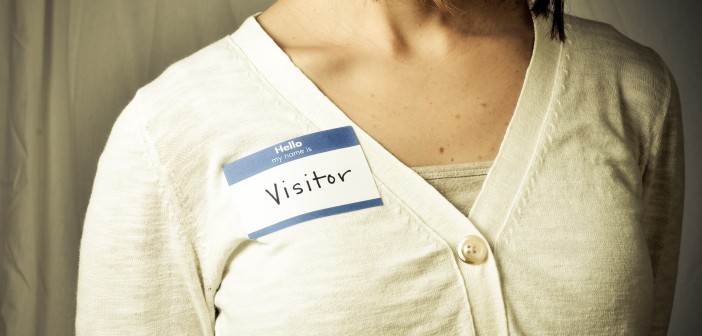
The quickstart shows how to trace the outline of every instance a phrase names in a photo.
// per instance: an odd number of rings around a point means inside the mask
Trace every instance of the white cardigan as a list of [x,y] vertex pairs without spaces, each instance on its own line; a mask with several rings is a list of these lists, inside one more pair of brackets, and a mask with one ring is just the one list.
[[[517,107],[497,156],[467,219],[431,186],[345,116],[288,58],[251,16],[233,33],[174,65],[140,91],[117,119],[100,160],[85,221],[80,255],[76,326],[78,335],[305,335],[475,335],[557,335],[664,334],[670,316],[678,257],[684,182],[681,112],[675,82],[657,53],[632,41],[605,24],[566,16],[567,43],[549,40],[549,21],[535,18],[535,47]],[[228,194],[222,165],[271,145],[307,133],[348,125],[354,126],[385,205],[304,222],[254,240],[249,240]],[[459,242],[470,234],[490,243],[486,262],[477,265],[465,263],[456,255]]]

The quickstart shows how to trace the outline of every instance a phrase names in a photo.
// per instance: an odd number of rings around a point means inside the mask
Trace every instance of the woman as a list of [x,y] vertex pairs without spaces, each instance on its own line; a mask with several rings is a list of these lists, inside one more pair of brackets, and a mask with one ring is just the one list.
[[248,18],[236,32],[178,63],[141,90],[118,118],[101,158],[85,223],[79,273],[77,326],[78,334],[291,334],[542,335],[665,334],[672,304],[681,224],[684,171],[680,107],[674,80],[658,55],[603,24],[561,14],[562,3],[515,1],[360,1],[280,0],[266,11]]

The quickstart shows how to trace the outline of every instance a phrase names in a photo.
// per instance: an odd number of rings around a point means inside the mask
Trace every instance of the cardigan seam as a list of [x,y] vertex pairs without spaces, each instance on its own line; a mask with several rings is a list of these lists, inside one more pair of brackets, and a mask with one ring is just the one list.
[[[654,138],[647,144],[647,157],[645,161],[644,169],[641,173],[642,192],[641,197],[642,202],[646,200],[647,191],[650,186],[647,182],[649,179],[649,174],[651,167],[651,160],[654,156],[654,154],[660,151],[660,146],[662,139],[662,134],[666,125],[666,119],[670,118],[670,114],[673,100],[673,84],[670,71],[667,66],[663,63],[662,59],[658,57],[659,66],[661,66],[664,71],[665,85],[665,101],[661,106],[659,111],[664,111],[658,119],[654,119],[655,125],[654,127],[655,131],[653,132]],[[650,226],[646,228],[646,237],[650,237],[655,226]],[[643,209],[644,214],[649,209]],[[653,51],[650,47],[649,50]]]
[[[529,163],[525,177],[529,175],[528,181],[524,184],[524,188],[519,188],[522,192],[515,196],[512,208],[507,212],[507,216],[503,226],[496,236],[494,249],[498,254],[497,250],[505,227],[508,231],[504,239],[508,241],[513,231],[512,227],[516,225],[517,221],[522,215],[522,210],[534,186],[537,171],[544,162],[544,153],[548,147],[546,144],[552,143],[552,132],[547,132],[544,128],[548,127],[551,131],[555,126],[555,120],[558,116],[558,112],[553,106],[554,98],[557,105],[562,107],[562,103],[555,93],[560,89],[556,84],[560,82],[563,87],[568,73],[568,68],[563,66],[563,58],[570,59],[568,48],[564,48],[564,43],[559,43],[559,49],[558,62],[556,66],[556,74],[554,78],[555,82],[551,89],[548,106],[547,113],[542,124],[539,128],[539,136],[536,143],[535,153],[539,154],[533,155]],[[511,334],[512,323],[509,322],[511,312],[507,305],[507,300],[503,300],[504,309],[507,321],[507,333]],[[565,29],[570,30],[571,24],[566,22]],[[566,39],[565,44],[570,45],[572,39]],[[542,142],[545,133],[546,135],[546,141]],[[502,284],[500,289],[504,292]],[[533,160],[538,156],[538,161]],[[562,70],[562,76],[558,77]]]
[[[228,51],[236,56],[246,62],[246,71],[248,76],[258,84],[263,83],[266,87],[261,90],[267,95],[276,100],[285,102],[291,109],[295,111],[297,116],[300,116],[309,122],[309,124],[314,125],[317,129],[321,129],[317,124],[303,113],[300,112],[293,103],[288,100],[266,77],[259,72],[255,64],[252,63],[248,55],[233,39],[231,35],[228,35],[227,41],[229,46]],[[236,51],[230,49],[235,47]]]
[[[665,126],[665,120],[669,118],[672,100],[672,84],[670,70],[663,64],[659,64],[662,68],[664,72],[665,86],[665,98],[664,103],[660,105],[659,111],[664,111],[658,118],[654,118],[655,125],[653,126],[655,131],[653,132],[654,138],[648,143],[647,150],[646,170],[648,170],[649,163],[653,153],[658,152],[662,139],[661,135]],[[659,56],[659,62],[662,62]]]
[[[540,163],[544,161],[543,154],[545,148],[544,137],[546,133],[546,128],[552,128],[554,124],[553,118],[555,113],[554,102],[560,105],[560,99],[555,96],[559,88],[558,83],[562,81],[561,74],[563,70],[563,58],[566,51],[561,43],[558,50],[558,56],[556,68],[556,74],[554,78],[554,84],[551,89],[547,105],[547,112],[538,130],[538,137],[535,142],[533,152],[531,156],[525,172],[520,182],[520,186],[517,188],[518,194],[514,196],[508,210],[504,211],[505,215],[502,225],[495,236],[493,252],[497,254],[501,240],[509,240],[513,229],[511,223],[515,223],[521,216],[522,208],[529,194]],[[550,134],[547,134],[547,140],[551,138]],[[569,43],[570,39],[565,43]]]
[[[210,307],[207,297],[205,293],[206,288],[211,288],[211,284],[202,271],[202,267],[194,261],[191,254],[187,253],[185,248],[187,245],[188,240],[184,230],[186,230],[183,219],[189,217],[184,210],[181,200],[181,195],[177,192],[171,179],[163,164],[147,131],[145,120],[141,120],[141,139],[144,145],[144,154],[151,168],[155,170],[157,177],[158,191],[162,198],[162,205],[166,205],[168,210],[169,224],[171,220],[176,223],[176,231],[180,249],[179,254],[187,264],[185,269],[191,270],[186,276],[192,280],[185,283],[191,298],[197,301],[203,300],[207,304],[205,308],[208,314],[207,319],[209,322],[208,327],[199,322],[201,328],[208,328],[208,335],[211,331],[214,320],[214,311]],[[194,307],[194,308],[203,323],[201,315],[202,311]],[[196,285],[202,281],[203,288]],[[190,228],[189,232],[193,233],[192,227]]]

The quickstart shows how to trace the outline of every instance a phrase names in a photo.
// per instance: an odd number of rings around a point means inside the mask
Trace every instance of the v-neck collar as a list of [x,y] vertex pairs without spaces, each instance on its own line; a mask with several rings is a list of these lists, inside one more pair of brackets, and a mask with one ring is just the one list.
[[236,32],[231,35],[230,41],[244,53],[251,64],[270,86],[312,123],[321,129],[327,129],[349,125],[354,127],[377,183],[383,185],[422,220],[433,228],[439,235],[452,242],[457,232],[483,236],[493,247],[521,195],[531,167],[537,155],[548,119],[561,53],[560,43],[548,37],[550,27],[547,20],[534,17],[534,41],[532,55],[516,107],[493,164],[473,205],[467,218],[447,200],[410,168],[399,160],[351,120],[294,64],[288,56],[265,31],[256,19],[260,12],[247,18]]

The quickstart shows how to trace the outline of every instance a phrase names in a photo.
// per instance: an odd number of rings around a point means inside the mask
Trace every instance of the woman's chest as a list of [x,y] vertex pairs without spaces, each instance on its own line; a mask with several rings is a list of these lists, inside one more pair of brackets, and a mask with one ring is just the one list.
[[[229,238],[246,225],[237,214],[237,205],[227,199],[225,189],[212,199],[222,211],[210,211],[206,222],[218,222],[220,231],[210,233],[212,256],[221,266],[214,278],[218,280],[214,303],[220,311],[217,322],[219,330],[238,330],[244,333],[275,333],[281,330],[318,331],[322,334],[350,332],[361,333],[471,334],[473,330],[483,331],[501,327],[506,305],[515,328],[530,320],[545,321],[567,319],[585,330],[597,331],[600,321],[588,317],[588,311],[597,308],[622,321],[641,321],[650,301],[648,256],[640,229],[640,203],[634,180],[625,172],[631,170],[628,160],[605,160],[603,155],[616,159],[618,152],[607,152],[597,146],[585,151],[580,162],[559,160],[565,148],[557,146],[546,149],[550,157],[529,172],[528,180],[515,197],[515,210],[508,213],[506,222],[470,220],[462,216],[438,192],[432,192],[419,176],[403,175],[403,187],[392,181],[374,159],[373,149],[366,147],[383,205],[303,222],[255,240]],[[486,235],[485,247],[491,250],[485,262],[475,265],[461,261],[459,240],[471,235]],[[611,300],[617,296],[628,297],[641,309],[632,312],[629,305]],[[490,192],[505,188],[504,181],[493,181],[488,186]],[[539,311],[535,312],[526,302],[538,302]],[[557,299],[570,296],[579,297],[579,301]],[[269,215],[266,211],[259,211],[261,221]],[[552,134],[554,141],[561,139],[561,132]],[[544,330],[530,325],[525,331]],[[488,207],[499,208],[503,204],[493,203]]]
[[454,59],[429,64],[411,60],[401,61],[372,58],[361,58],[351,61],[343,59],[331,62],[334,57],[313,57],[292,53],[292,57],[314,84],[351,120],[381,144],[404,164],[411,166],[420,166],[461,163],[493,160],[497,153],[515,109],[521,91],[528,60],[514,61],[503,60],[503,64],[498,67],[493,59],[481,58],[463,59],[457,55]]

